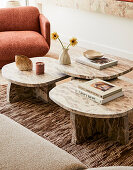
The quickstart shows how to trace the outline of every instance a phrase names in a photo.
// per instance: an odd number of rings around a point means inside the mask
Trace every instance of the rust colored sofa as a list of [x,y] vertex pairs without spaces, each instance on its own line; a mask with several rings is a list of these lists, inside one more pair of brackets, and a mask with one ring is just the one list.
[[6,64],[7,64],[14,61],[15,57],[16,54],[23,55],[30,57],[44,56],[49,50],[50,46],[50,24],[46,17],[39,13],[38,9],[35,7],[18,7],[16,8],[6,8],[0,9],[0,68]]

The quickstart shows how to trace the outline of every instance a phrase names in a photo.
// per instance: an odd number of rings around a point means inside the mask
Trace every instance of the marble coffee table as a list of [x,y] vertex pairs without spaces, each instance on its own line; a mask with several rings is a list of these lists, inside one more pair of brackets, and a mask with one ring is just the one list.
[[[59,72],[56,68],[57,64],[58,66],[58,61],[55,59],[47,57],[37,57],[31,59],[33,63],[33,70],[31,71],[19,71],[17,67],[16,66],[15,62],[10,64],[5,65],[2,69],[2,74],[4,78],[8,81],[7,94],[7,100],[11,103],[16,102],[20,100],[24,100],[25,99],[33,96],[42,100],[46,102],[49,102],[49,92],[54,86],[55,88],[55,83],[68,77],[68,76],[65,75]],[[36,75],[35,66],[36,62],[44,62],[45,64],[45,74],[43,75]]]
[[103,105],[98,104],[80,94],[75,93],[75,90],[79,84],[84,82],[83,80],[79,80],[77,79],[57,86],[51,90],[49,94],[51,99],[52,100],[57,104],[70,112],[70,116],[72,125],[72,141],[75,143],[81,143],[85,141],[90,137],[96,134],[102,134],[114,140],[119,142],[121,144],[127,144],[129,139],[129,131],[128,118],[128,114],[131,114],[133,111],[133,84],[131,84],[120,79],[112,80],[111,83],[118,85],[122,87],[124,92],[124,96],[116,99],[107,103]]
[[62,65],[58,64],[57,69],[61,72],[72,77],[80,78],[85,79],[90,79],[99,78],[105,80],[110,80],[116,78],[129,72],[133,70],[133,61],[129,60],[114,56],[106,54],[105,57],[106,57],[118,60],[118,65],[107,68],[102,70],[98,70],[94,68],[78,63],[75,60],[76,57],[72,57],[72,64],[70,65]]

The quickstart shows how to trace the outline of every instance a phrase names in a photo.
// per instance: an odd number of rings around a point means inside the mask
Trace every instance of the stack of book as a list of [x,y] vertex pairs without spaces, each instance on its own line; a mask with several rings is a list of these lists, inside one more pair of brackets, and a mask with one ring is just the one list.
[[98,103],[103,104],[107,103],[108,102],[124,95],[121,87],[119,87],[107,82],[100,79],[96,79],[80,84],[76,90],[76,92],[81,94]]
[[[101,70],[112,66],[117,65],[118,61],[110,58],[105,57],[104,54],[103,54],[99,52],[97,52],[93,50],[87,50],[89,51],[87,51],[82,54],[84,55],[78,58],[76,58],[76,62],[92,67],[96,69]],[[93,51],[93,54],[92,52]]]

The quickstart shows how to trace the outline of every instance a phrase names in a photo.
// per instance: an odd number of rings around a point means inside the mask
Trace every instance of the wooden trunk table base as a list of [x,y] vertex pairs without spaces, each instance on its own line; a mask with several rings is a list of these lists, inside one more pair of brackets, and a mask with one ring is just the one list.
[[102,134],[110,139],[112,139],[120,143],[121,144],[127,144],[129,140],[129,131],[128,116],[121,117],[119,118],[94,118],[78,115],[79,114],[70,113],[70,115],[72,126],[72,142],[78,144],[85,142],[89,137],[93,137],[95,135],[99,133]]
[[14,84],[9,82],[8,84],[7,91],[7,101],[11,103],[17,102],[23,100],[24,100],[31,97],[36,97],[36,98],[45,102],[49,102],[51,101],[49,97],[49,91],[56,86],[55,83],[42,87],[26,87]]

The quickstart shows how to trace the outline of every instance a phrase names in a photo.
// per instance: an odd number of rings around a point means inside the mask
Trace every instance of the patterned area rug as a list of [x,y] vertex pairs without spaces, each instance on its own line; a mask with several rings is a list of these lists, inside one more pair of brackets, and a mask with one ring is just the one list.
[[71,143],[71,126],[69,117],[69,113],[60,107],[53,103],[51,104],[45,104],[41,102],[38,102],[34,99],[30,99],[26,101],[18,102],[13,104],[7,103],[6,98],[6,86],[0,86],[0,113],[5,115],[13,119],[17,122],[21,124],[44,138],[50,141],[59,147],[73,155],[78,158],[78,159],[89,167],[113,166],[120,165],[133,166],[133,125],[130,125],[130,140],[128,144],[124,146],[118,144],[112,141],[108,141],[107,138],[102,137],[97,140],[93,138],[89,140],[85,143],[81,145],[76,145]]

